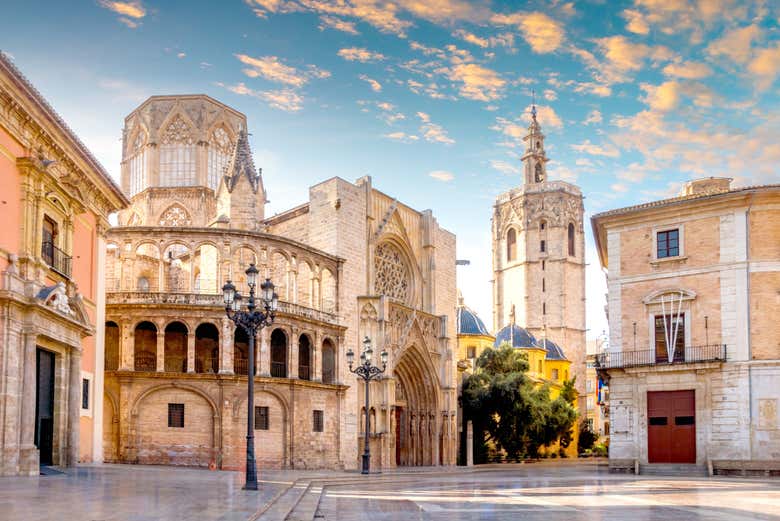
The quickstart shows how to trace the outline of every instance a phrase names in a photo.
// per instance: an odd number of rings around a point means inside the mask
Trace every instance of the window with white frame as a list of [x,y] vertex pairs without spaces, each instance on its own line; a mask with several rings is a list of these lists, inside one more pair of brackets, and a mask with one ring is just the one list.
[[656,232],[656,258],[659,259],[671,257],[676,257],[680,255],[679,229],[678,228]]

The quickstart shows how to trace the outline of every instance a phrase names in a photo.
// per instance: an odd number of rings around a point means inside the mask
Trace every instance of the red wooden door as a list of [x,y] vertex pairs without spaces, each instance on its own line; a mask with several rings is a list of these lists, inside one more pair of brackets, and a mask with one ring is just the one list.
[[650,463],[696,463],[695,394],[693,390],[676,391],[647,392],[648,427],[648,459]]

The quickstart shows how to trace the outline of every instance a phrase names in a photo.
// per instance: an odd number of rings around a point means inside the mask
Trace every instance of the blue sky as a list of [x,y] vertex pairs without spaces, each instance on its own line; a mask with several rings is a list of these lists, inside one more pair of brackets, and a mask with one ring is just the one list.
[[[432,208],[442,225],[458,235],[458,257],[472,262],[459,269],[459,284],[468,303],[491,325],[490,221],[492,202],[498,194],[520,184],[520,136],[524,135],[532,90],[536,90],[540,121],[547,136],[550,177],[577,183],[585,193],[586,218],[596,212],[674,195],[684,180],[709,175],[733,177],[739,186],[780,180],[780,81],[780,5],[774,1],[678,0],[503,2],[448,0],[359,0],[133,1],[34,2],[6,0],[0,26],[0,49],[8,53],[115,177],[119,173],[121,127],[125,116],[150,94],[206,93],[247,114],[256,164],[262,166],[272,214],[307,200],[307,187],[334,174],[350,180],[370,174],[377,188],[418,209]],[[606,328],[603,310],[605,288],[587,223],[589,338]]]

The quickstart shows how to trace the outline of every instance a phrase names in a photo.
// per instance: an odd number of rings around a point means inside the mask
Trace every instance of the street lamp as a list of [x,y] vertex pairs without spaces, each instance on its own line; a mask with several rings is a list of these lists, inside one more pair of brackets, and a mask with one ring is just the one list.
[[248,398],[246,460],[246,475],[245,490],[258,490],[257,476],[255,463],[253,414],[254,410],[254,384],[255,364],[254,360],[255,338],[258,331],[263,328],[272,324],[278,307],[278,297],[274,290],[274,286],[268,278],[260,285],[261,310],[257,310],[255,298],[255,289],[257,282],[258,270],[252,262],[246,272],[249,294],[245,310],[242,309],[242,297],[229,279],[222,289],[227,317],[244,330],[249,339],[248,354]]
[[373,379],[377,379],[386,369],[388,355],[384,347],[380,355],[382,366],[381,368],[372,365],[373,350],[371,344],[371,340],[366,336],[363,341],[363,350],[360,355],[360,364],[353,370],[354,359],[355,355],[350,347],[346,354],[350,372],[355,374],[364,380],[365,384],[365,422],[364,445],[364,452],[362,456],[362,474],[369,474],[370,459],[369,436],[370,431],[369,402],[369,382]]

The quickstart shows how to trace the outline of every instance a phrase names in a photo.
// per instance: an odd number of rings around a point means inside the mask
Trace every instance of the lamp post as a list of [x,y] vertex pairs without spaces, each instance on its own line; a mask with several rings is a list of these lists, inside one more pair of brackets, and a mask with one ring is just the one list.
[[350,347],[346,354],[350,372],[355,374],[365,381],[365,422],[364,445],[364,452],[362,456],[362,474],[369,474],[370,460],[369,433],[370,433],[369,400],[369,382],[383,374],[386,368],[388,355],[384,347],[380,355],[382,366],[381,368],[372,365],[373,350],[371,344],[371,340],[366,336],[363,341],[363,351],[360,355],[360,363],[353,371],[354,353]]
[[254,360],[255,338],[258,331],[263,328],[272,324],[278,305],[278,297],[274,290],[274,286],[268,278],[260,285],[261,310],[255,302],[255,289],[257,282],[258,270],[252,262],[246,272],[249,294],[245,309],[242,309],[242,297],[230,280],[222,288],[227,317],[244,330],[249,340],[247,377],[248,381],[247,418],[246,471],[245,490],[258,490],[257,476],[255,463],[253,414],[254,410],[254,386],[255,364]]

